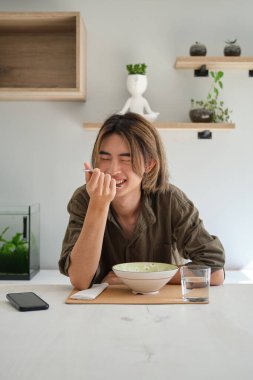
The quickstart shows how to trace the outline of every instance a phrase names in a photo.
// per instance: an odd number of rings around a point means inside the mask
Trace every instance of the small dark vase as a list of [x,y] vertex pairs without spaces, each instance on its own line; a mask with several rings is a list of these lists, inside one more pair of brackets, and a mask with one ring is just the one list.
[[240,56],[241,54],[241,49],[239,45],[230,44],[232,45],[227,45],[224,49],[224,56]]
[[189,114],[190,118],[191,121],[197,123],[207,123],[212,122],[213,112],[207,109],[203,108],[196,108],[198,109],[194,109],[190,110]]
[[206,46],[197,42],[195,44],[190,47],[190,56],[206,56],[207,52]]

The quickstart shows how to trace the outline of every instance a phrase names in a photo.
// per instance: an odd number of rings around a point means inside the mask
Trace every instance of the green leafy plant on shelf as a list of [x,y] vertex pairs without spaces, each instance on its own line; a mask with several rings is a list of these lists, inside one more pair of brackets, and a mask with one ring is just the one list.
[[146,75],[146,73],[147,65],[144,63],[140,64],[130,64],[126,65],[127,70],[129,75],[139,74],[140,75]]
[[24,273],[28,271],[28,244],[23,238],[21,233],[16,233],[9,241],[4,238],[5,233],[10,229],[7,227],[0,233],[0,269],[1,273]]
[[231,122],[230,116],[232,111],[225,107],[223,101],[218,99],[220,94],[220,90],[223,89],[223,85],[222,78],[224,74],[222,71],[215,72],[211,70],[210,75],[213,79],[206,99],[205,100],[197,101],[191,98],[191,105],[192,109],[202,109],[210,111],[211,117],[211,122],[218,123],[222,123]]

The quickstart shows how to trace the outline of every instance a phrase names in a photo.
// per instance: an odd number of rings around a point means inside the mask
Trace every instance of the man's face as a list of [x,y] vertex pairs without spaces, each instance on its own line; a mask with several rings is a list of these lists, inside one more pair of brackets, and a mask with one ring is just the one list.
[[116,191],[117,189],[116,197],[122,196],[135,193],[139,195],[140,193],[142,177],[145,171],[144,162],[142,164],[142,175],[140,176],[136,174],[133,170],[132,166],[131,155],[130,149],[128,143],[120,136],[116,134],[112,134],[105,138],[102,142],[100,147],[98,161],[97,161],[99,169],[106,174],[110,174],[112,178],[116,179]]

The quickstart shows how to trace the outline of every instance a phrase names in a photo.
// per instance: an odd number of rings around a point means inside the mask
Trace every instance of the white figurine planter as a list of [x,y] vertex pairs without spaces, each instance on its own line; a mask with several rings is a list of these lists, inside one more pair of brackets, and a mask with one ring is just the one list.
[[141,95],[146,91],[147,87],[147,76],[140,74],[130,74],[127,78],[127,88],[129,92],[132,96],[128,99],[119,114],[124,114],[127,112],[132,112],[137,113],[145,117],[148,121],[152,122],[156,120],[159,114],[159,113],[152,111],[149,105],[147,100]]

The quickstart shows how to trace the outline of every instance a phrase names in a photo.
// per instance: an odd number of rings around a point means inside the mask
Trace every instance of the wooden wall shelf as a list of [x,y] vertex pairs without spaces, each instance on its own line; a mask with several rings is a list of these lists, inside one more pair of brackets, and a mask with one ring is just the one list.
[[[159,123],[154,123],[154,124],[157,129],[166,130],[200,130],[198,131],[207,130],[228,130],[236,128],[234,123],[190,123],[192,122],[187,123],[175,122],[177,123],[172,122],[168,123],[163,122]],[[100,128],[102,124],[103,123],[84,123],[84,127],[88,130],[96,130]]]
[[0,12],[0,100],[85,100],[85,56],[85,28],[80,16],[80,12],[59,12],[53,13],[49,12],[29,13],[10,13]]
[[203,65],[205,65],[207,70],[230,69],[240,69],[253,70],[253,57],[220,57],[198,56],[192,57],[194,56],[184,56],[180,57],[177,57],[175,65],[175,69],[199,69]]

